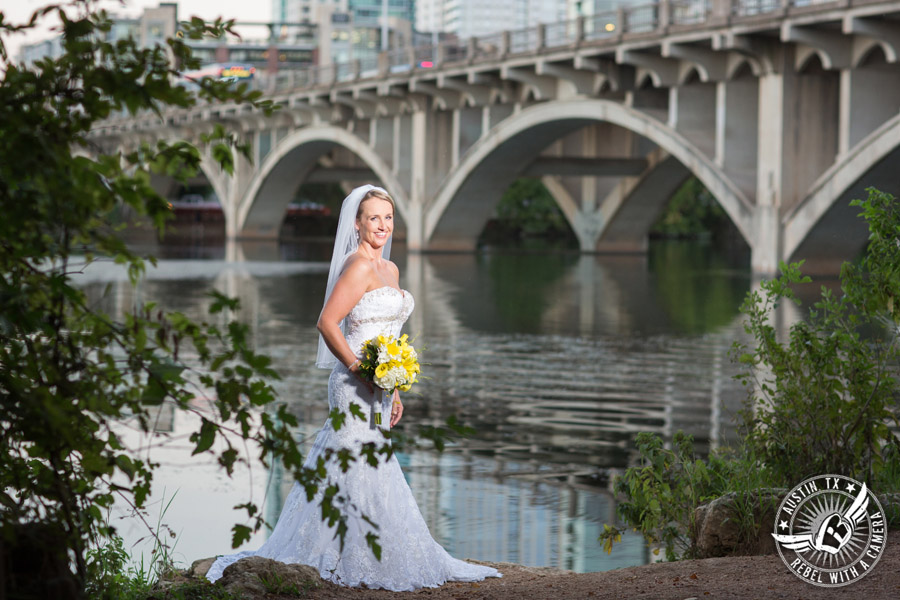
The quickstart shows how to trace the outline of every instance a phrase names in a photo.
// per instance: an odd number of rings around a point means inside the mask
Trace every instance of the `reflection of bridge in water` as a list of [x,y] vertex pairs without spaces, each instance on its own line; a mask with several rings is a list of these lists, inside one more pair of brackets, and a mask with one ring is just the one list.
[[[417,307],[404,330],[414,335],[423,333],[433,380],[424,384],[432,400],[411,405],[411,416],[440,421],[456,411],[482,427],[476,438],[485,441],[482,451],[558,455],[561,463],[581,454],[587,465],[619,466],[622,456],[592,457],[598,447],[624,447],[636,431],[656,431],[668,437],[680,428],[713,445],[733,438],[731,420],[743,397],[732,380],[727,351],[739,328],[736,307],[750,283],[742,277],[720,276],[731,282],[714,293],[728,309],[700,330],[673,336],[685,318],[672,311],[680,309],[712,315],[714,306],[678,300],[695,295],[690,286],[715,287],[718,276],[680,277],[664,286],[648,277],[640,258],[552,257],[516,257],[456,255],[428,256],[409,254],[401,266],[406,286],[417,300]],[[111,310],[119,313],[148,298],[156,298],[171,307],[199,317],[207,300],[201,278],[210,277],[214,288],[241,299],[240,313],[233,316],[251,325],[253,343],[278,361],[287,381],[282,397],[291,398],[311,396],[310,385],[324,398],[324,377],[301,358],[316,344],[315,317],[320,308],[322,266],[293,263],[221,263],[196,260],[194,269],[172,261],[173,274],[162,272],[142,282],[135,297],[127,285],[113,286]],[[305,422],[320,423],[327,413],[323,402],[301,399],[298,405]],[[508,428],[534,430],[535,439],[508,443]],[[513,271],[524,264],[535,278],[525,279]],[[503,279],[511,275],[515,284],[504,288]],[[666,293],[674,285],[677,293],[673,302]]]
[[[639,431],[655,431],[669,438],[677,430],[687,431],[699,441],[713,446],[733,440],[736,415],[745,396],[743,389],[731,379],[736,368],[730,364],[727,353],[740,328],[736,310],[749,282],[739,277],[718,294],[727,308],[704,335],[672,336],[672,307],[665,304],[665,293],[653,284],[637,258],[569,257],[569,261],[555,257],[547,259],[558,275],[545,279],[533,256],[523,259],[539,276],[520,288],[498,287],[490,266],[472,266],[483,259],[455,255],[421,257],[409,255],[405,272],[429,283],[416,297],[428,299],[418,307],[410,331],[427,322],[429,353],[443,359],[431,369],[449,387],[433,391],[442,398],[422,408],[435,423],[457,411],[472,421],[480,432],[469,446],[499,456],[540,458],[561,465],[574,461],[595,467],[617,467],[627,462],[632,436]],[[673,283],[690,299],[691,285],[714,286],[721,278],[709,275],[692,283],[688,276]],[[500,271],[515,268],[516,257],[486,257],[483,262],[500,261]],[[503,322],[516,309],[525,321]],[[702,303],[696,310],[712,312],[712,307]],[[435,325],[438,318],[449,329],[445,332]],[[505,336],[505,329],[523,332]]]
[[[733,332],[734,308],[708,331],[686,336],[671,335],[673,313],[660,280],[652,280],[634,260],[575,256],[531,258],[463,255],[426,256],[398,253],[404,285],[417,298],[417,307],[405,331],[422,334],[432,380],[424,382],[421,397],[408,399],[406,423],[439,424],[452,413],[477,429],[475,436],[441,456],[427,451],[412,451],[406,471],[434,533],[458,554],[479,557],[488,552],[526,563],[550,560],[568,568],[611,568],[595,543],[598,525],[613,519],[614,503],[606,487],[607,475],[631,463],[631,440],[636,431],[654,431],[668,436],[680,428],[713,445],[730,437],[730,416],[741,396],[731,380],[725,349]],[[272,356],[284,380],[278,383],[280,396],[290,402],[308,436],[326,420],[326,376],[301,357],[313,356],[316,340],[314,321],[320,309],[324,275],[318,267],[295,263],[163,262],[133,295],[124,277],[114,286],[107,309],[114,313],[151,299],[201,319],[209,286],[242,299],[239,319],[251,325],[256,348]],[[209,489],[221,496],[221,510],[205,507],[209,518],[231,524],[234,486],[216,475],[215,468],[199,469],[176,452],[162,460],[179,475],[160,474],[156,481],[198,487],[181,495],[192,503]],[[272,472],[267,517],[274,519],[291,484],[277,468]],[[518,268],[516,260],[527,260],[535,277],[510,286],[502,278]],[[633,540],[611,559],[644,562],[641,540]],[[690,295],[690,278],[680,278],[678,291]],[[265,487],[256,476],[255,498],[259,500]],[[739,278],[735,286],[740,296],[748,282]],[[716,280],[712,274],[702,280],[706,287]],[[514,302],[522,314],[506,310]],[[221,546],[196,552],[222,552]],[[178,431],[177,418],[171,418],[170,427]]]
[[[668,308],[660,305],[659,294],[635,259],[601,260],[599,269],[593,257],[570,257],[558,276],[530,289],[530,299],[512,289],[488,290],[493,273],[470,256],[412,256],[406,257],[404,286],[417,298],[417,308],[406,330],[413,334],[422,331],[433,378],[421,398],[411,398],[406,407],[409,421],[438,425],[453,413],[477,429],[477,434],[444,456],[415,453],[409,477],[432,527],[444,542],[470,548],[485,535],[478,522],[449,523],[437,515],[497,514],[496,526],[506,528],[488,536],[484,548],[528,563],[541,544],[529,549],[497,546],[540,535],[559,541],[561,549],[596,539],[596,523],[611,520],[614,504],[606,487],[606,474],[630,463],[632,438],[637,431],[655,431],[669,438],[679,428],[712,445],[733,439],[733,417],[744,394],[732,380],[727,351],[736,328],[734,309],[748,282],[737,283],[723,331],[680,340],[663,335]],[[544,333],[507,335],[484,333],[510,302],[521,305],[535,302],[536,329]],[[498,513],[510,504],[509,492],[497,492],[505,486],[521,491],[525,499],[538,491],[551,498],[539,523],[547,530],[540,534],[516,512]],[[325,416],[318,406],[303,419],[316,426]],[[605,338],[619,335],[638,338],[620,344]],[[595,521],[576,518],[588,505]],[[575,522],[572,534],[561,534],[559,527]],[[554,317],[554,312],[571,316],[567,321]],[[596,545],[584,546],[587,557]],[[461,555],[483,555],[466,549]],[[701,281],[709,286],[714,276]],[[680,290],[691,284],[682,280]]]
[[470,250],[502,193],[517,176],[540,177],[563,210],[584,251],[645,252],[647,232],[663,204],[691,173],[711,191],[749,245],[755,272],[773,272],[779,259],[809,258],[825,270],[854,255],[866,240],[866,228],[846,204],[871,184],[897,193],[895,173],[900,143],[900,80],[898,66],[900,1],[832,2],[717,0],[709,2],[663,2],[618,13],[477,39],[461,50],[444,47],[425,50],[434,66],[420,69],[419,50],[396,58],[385,55],[375,69],[357,65],[307,74],[307,79],[267,84],[267,96],[282,108],[271,117],[234,105],[199,106],[191,109],[108,121],[94,136],[100,147],[110,151],[145,141],[182,135],[195,140],[218,124],[227,125],[253,146],[254,164],[240,160],[234,178],[225,177],[207,158],[202,166],[223,205],[229,237],[276,239],[287,205],[301,183],[379,181],[395,196],[410,250]]

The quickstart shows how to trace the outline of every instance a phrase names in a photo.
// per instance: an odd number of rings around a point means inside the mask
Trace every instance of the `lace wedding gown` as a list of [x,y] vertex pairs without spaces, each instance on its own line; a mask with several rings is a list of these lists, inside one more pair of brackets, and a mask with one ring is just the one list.
[[[327,479],[311,502],[307,500],[305,490],[295,482],[272,534],[258,551],[219,557],[206,575],[212,582],[222,576],[225,567],[247,556],[261,556],[287,563],[301,563],[317,568],[323,578],[341,585],[404,591],[425,587],[436,587],[447,581],[479,581],[487,577],[501,577],[494,568],[470,564],[453,558],[433,539],[400,468],[395,456],[373,468],[362,459],[352,462],[346,473],[333,461],[329,461]],[[355,376],[340,363],[332,370],[329,382],[329,409],[339,408],[348,415],[342,427],[335,432],[329,420],[320,431],[306,460],[306,467],[313,467],[325,449],[351,448],[357,451],[362,443],[371,442],[381,446],[385,441],[376,424],[375,414],[380,413],[381,427],[389,427],[391,406],[388,394],[378,394],[378,401]],[[360,348],[364,341],[380,334],[397,336],[415,306],[411,294],[391,287],[383,287],[366,292],[347,317],[347,340],[351,348]],[[319,502],[323,489],[330,483],[336,483],[354,506],[348,517],[348,528],[342,552],[333,527],[329,528],[322,520]],[[377,524],[378,541],[382,548],[381,561],[376,559],[366,541],[366,534],[373,529],[360,516],[365,515]],[[365,422],[349,414],[349,406],[352,401],[361,406],[368,417]]]

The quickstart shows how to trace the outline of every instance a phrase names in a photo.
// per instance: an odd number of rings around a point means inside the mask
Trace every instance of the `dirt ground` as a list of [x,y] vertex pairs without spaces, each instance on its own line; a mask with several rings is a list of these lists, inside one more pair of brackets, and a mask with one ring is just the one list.
[[524,600],[587,599],[600,600],[639,599],[643,600],[768,599],[810,600],[827,599],[900,599],[900,531],[888,532],[888,543],[884,554],[871,573],[859,580],[844,587],[825,589],[806,583],[791,573],[777,555],[719,558],[654,564],[595,573],[576,574],[571,572],[502,563],[482,563],[494,566],[503,572],[504,578],[486,580],[479,583],[449,583],[437,589],[423,589],[413,592],[389,592],[381,590],[349,589],[327,584],[311,592],[307,597],[317,599],[390,599],[394,598],[440,600],[461,599],[470,600]]

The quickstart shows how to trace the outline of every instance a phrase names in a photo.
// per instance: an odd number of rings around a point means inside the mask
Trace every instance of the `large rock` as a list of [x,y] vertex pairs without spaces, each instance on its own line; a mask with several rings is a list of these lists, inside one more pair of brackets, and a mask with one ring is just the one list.
[[322,580],[317,570],[307,565],[282,563],[271,559],[253,556],[243,559],[227,567],[218,583],[237,597],[262,596],[268,593],[295,594],[320,586]]
[[713,557],[743,554],[771,554],[777,551],[771,534],[774,530],[775,514],[780,503],[787,491],[783,489],[761,489],[745,493],[731,492],[695,509],[694,516],[698,534],[697,539],[697,547],[700,557]]
[[217,557],[211,557],[195,560],[185,574],[189,578],[199,579],[204,577],[214,563]]
[[[758,490],[745,493],[731,492],[695,509],[694,516],[698,534],[697,539],[698,554],[700,558],[736,555],[751,555],[773,554],[777,551],[773,537],[775,513],[787,492],[784,488]],[[885,512],[889,515],[894,514],[900,506],[900,493],[891,493],[877,496]]]

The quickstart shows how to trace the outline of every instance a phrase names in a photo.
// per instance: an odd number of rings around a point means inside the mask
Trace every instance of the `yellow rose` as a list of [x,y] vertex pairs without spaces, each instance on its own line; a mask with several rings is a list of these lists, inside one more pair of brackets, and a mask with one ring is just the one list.
[[407,385],[402,385],[398,386],[398,389],[404,392],[406,392],[410,390],[411,386],[410,384],[405,384]]
[[390,343],[387,347],[387,352],[391,355],[396,355],[400,354],[400,348],[398,347],[396,343]]
[[386,363],[382,364],[381,364],[376,367],[375,372],[376,377],[382,377],[387,373],[389,369],[388,365]]

